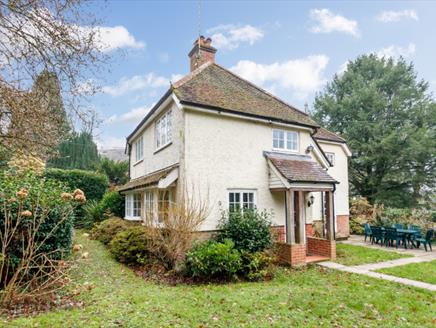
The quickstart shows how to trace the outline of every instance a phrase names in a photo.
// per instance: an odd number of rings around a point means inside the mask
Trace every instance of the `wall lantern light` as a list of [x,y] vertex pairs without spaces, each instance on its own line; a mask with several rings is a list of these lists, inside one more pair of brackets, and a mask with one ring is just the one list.
[[314,196],[312,195],[309,197],[308,206],[309,208],[312,204],[313,206],[314,200]]

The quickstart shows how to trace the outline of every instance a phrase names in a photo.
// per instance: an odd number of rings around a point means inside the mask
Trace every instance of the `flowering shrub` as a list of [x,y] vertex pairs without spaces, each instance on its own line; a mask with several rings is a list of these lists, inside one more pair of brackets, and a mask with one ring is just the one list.
[[75,207],[87,200],[84,194],[79,188],[72,194],[65,192],[64,186],[57,181],[47,180],[32,173],[27,173],[19,176],[9,172],[1,172],[0,177],[0,239],[1,255],[0,270],[1,282],[0,303],[10,303],[19,296],[45,294],[57,284],[61,282],[64,275],[65,257],[70,254],[72,239],[72,228]]

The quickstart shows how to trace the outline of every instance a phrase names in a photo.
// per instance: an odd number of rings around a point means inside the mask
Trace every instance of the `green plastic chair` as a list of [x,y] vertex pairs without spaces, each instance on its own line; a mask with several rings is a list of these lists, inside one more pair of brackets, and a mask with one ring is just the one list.
[[372,232],[369,224],[367,223],[365,223],[364,226],[364,236],[365,234],[364,240],[366,243],[367,237],[369,237],[369,240],[371,243],[372,239]]
[[427,245],[429,246],[430,250],[431,251],[432,251],[432,247],[431,242],[432,244],[432,239],[434,232],[434,230],[433,229],[429,229],[426,233],[425,238],[416,238],[415,241],[417,242],[417,246],[419,249],[421,242],[424,246],[426,252],[427,250]]
[[402,224],[394,224],[394,226],[393,227],[397,229],[404,229],[404,225]]

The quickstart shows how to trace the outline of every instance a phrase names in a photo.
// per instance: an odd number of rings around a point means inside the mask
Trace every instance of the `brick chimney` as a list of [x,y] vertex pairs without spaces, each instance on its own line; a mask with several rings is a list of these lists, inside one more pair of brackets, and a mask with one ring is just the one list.
[[191,50],[188,55],[190,58],[190,70],[191,72],[203,64],[207,62],[215,62],[215,54],[217,49],[211,46],[212,39],[207,37],[207,40],[204,36],[200,36],[200,38],[195,41]]

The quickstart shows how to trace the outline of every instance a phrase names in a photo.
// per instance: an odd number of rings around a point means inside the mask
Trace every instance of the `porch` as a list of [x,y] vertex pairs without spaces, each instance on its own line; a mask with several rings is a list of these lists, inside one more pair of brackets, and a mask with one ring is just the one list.
[[[271,153],[265,153],[269,167],[270,188],[271,192],[285,192],[285,216],[284,237],[281,242],[276,242],[280,260],[292,266],[297,266],[329,259],[335,259],[336,253],[334,211],[334,194],[336,182],[321,165],[314,161],[308,156]],[[321,215],[320,228],[316,236],[307,229],[307,220],[312,209],[315,205]]]

